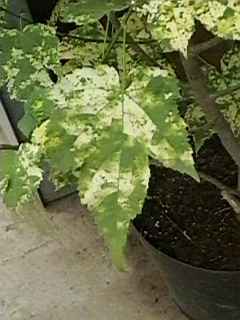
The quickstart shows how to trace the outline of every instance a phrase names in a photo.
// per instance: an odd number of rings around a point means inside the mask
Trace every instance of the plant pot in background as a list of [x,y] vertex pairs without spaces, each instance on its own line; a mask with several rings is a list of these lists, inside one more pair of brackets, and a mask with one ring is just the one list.
[[45,23],[51,16],[52,11],[54,8],[57,2],[57,0],[44,0],[40,1],[32,0],[27,0],[28,5],[32,16],[35,23],[36,22]]
[[137,229],[133,226],[133,232],[135,232],[150,256],[153,258],[165,275],[170,294],[174,301],[182,311],[184,313],[193,320],[240,320],[240,271],[216,271],[195,267],[172,258],[156,249],[148,242],[143,237]]

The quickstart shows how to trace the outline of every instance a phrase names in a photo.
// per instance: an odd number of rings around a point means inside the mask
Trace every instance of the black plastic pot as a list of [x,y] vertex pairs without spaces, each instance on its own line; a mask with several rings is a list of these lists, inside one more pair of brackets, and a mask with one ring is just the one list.
[[150,243],[146,241],[140,233],[134,228],[144,246],[158,264],[161,269],[165,274],[170,294],[175,302],[182,311],[184,313],[192,320],[240,320],[240,271],[216,271],[199,268],[179,261],[170,257],[154,248]]

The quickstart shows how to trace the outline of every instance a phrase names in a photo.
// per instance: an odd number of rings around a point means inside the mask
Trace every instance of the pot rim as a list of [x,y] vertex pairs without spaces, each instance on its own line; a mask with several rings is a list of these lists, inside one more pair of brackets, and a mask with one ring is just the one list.
[[154,247],[151,243],[144,238],[140,231],[136,228],[134,224],[132,222],[132,228],[135,233],[136,234],[137,234],[142,244],[146,247],[153,251],[154,254],[161,256],[161,255],[173,262],[188,268],[194,269],[197,271],[199,271],[212,274],[231,275],[240,275],[240,270],[221,270],[207,269],[200,267],[194,266],[185,262],[179,260],[170,256]]

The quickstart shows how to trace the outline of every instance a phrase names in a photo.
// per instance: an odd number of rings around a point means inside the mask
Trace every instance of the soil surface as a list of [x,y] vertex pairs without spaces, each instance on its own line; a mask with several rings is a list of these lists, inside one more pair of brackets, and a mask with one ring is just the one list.
[[[215,270],[240,270],[240,224],[236,219],[234,211],[222,197],[220,191],[213,185],[205,181],[197,182],[190,177],[169,169],[157,167],[151,167],[152,174],[149,187],[148,197],[145,203],[142,214],[135,219],[134,223],[137,228],[143,235],[153,246],[167,254],[182,261],[193,265]],[[214,137],[208,141],[199,153],[197,160],[197,165],[200,170],[216,178],[228,186],[235,188],[237,180],[237,171],[235,165],[217,137]]]

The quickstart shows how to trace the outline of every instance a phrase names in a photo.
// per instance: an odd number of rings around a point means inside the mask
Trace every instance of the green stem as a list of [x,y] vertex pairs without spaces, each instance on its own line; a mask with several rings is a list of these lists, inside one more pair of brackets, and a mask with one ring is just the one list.
[[212,95],[215,99],[219,97],[225,96],[231,94],[240,89],[240,84],[236,84],[238,85],[228,87],[227,89],[217,92],[216,93]]
[[[94,38],[77,36],[69,34],[66,34],[61,32],[57,32],[57,35],[61,37],[76,39],[77,40],[88,43],[112,43],[113,39],[111,38]],[[150,40],[144,40],[140,39],[137,41],[135,41],[135,43],[140,44],[149,44],[153,42]],[[122,44],[122,40],[118,40],[114,42],[116,43],[114,44]],[[132,41],[126,40],[127,45],[132,43]]]
[[[140,43],[136,42],[132,37],[130,34],[126,33],[126,43],[128,43],[131,48],[140,56],[144,59],[147,64],[151,66],[157,66],[161,68],[161,67],[156,61],[156,60],[146,53],[144,49],[140,46]],[[115,14],[112,18],[112,22],[116,29],[120,29],[121,28],[121,24]]]
[[[117,28],[113,38],[104,55],[102,61],[102,63],[106,62],[107,59],[117,41],[121,34],[123,30],[123,25],[125,25],[127,22],[132,12],[132,11],[130,8],[127,14],[124,19],[123,24],[120,24],[119,27],[120,28]],[[110,13],[110,21],[112,22],[114,19],[115,13],[111,12],[113,13]]]
[[240,192],[237,190],[231,188],[227,186],[217,179],[205,173],[200,171],[198,173],[200,177],[201,178],[206,181],[214,185],[221,191],[223,191],[229,194],[236,196],[240,198]]
[[104,41],[103,46],[103,50],[102,57],[104,57],[105,53],[106,45],[108,37],[109,30],[110,24],[110,14],[108,14],[107,17],[107,25],[106,27]]

